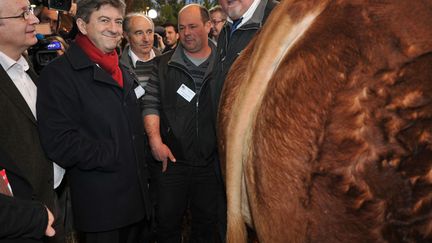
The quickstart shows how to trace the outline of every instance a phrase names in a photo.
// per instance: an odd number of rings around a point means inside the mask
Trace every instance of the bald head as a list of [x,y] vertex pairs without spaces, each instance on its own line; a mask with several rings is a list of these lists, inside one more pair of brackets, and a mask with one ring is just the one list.
[[204,23],[210,20],[210,16],[208,11],[204,6],[197,4],[191,4],[184,6],[179,12],[178,17],[179,19],[187,14],[192,14],[195,16],[200,16],[202,22]]
[[209,20],[209,14],[206,8],[200,5],[196,4],[190,4],[182,8],[179,12],[179,27],[180,41],[186,52],[190,55],[197,57],[205,56],[209,53],[210,49],[208,42],[208,35],[211,28],[211,24]]

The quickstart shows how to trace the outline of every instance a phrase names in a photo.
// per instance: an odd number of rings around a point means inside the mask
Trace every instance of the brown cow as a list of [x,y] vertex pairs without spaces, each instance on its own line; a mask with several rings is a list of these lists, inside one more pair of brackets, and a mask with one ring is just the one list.
[[219,111],[220,145],[223,160],[226,164],[226,177],[228,200],[228,243],[246,242],[245,222],[254,227],[260,242],[432,242],[432,0],[285,0],[272,13],[261,32],[240,56],[232,68],[225,85]]

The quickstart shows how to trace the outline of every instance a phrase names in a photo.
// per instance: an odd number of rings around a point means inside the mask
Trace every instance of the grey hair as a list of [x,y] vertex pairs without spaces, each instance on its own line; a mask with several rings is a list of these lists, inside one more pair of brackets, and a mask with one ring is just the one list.
[[126,6],[125,2],[122,0],[79,0],[77,4],[77,12],[75,16],[75,19],[81,18],[84,22],[88,23],[90,19],[90,15],[95,11],[99,10],[103,5],[110,5],[117,9],[121,11],[123,16],[125,14]]
[[214,13],[219,12],[220,12],[225,20],[227,17],[227,15],[223,9],[220,5],[217,5],[211,8],[210,9],[209,11],[210,15]]
[[129,33],[130,27],[130,23],[132,18],[137,17],[142,17],[149,21],[150,22],[152,26],[152,28],[153,32],[155,28],[154,23],[151,18],[144,14],[138,12],[135,12],[127,14],[123,22],[123,31],[127,33]]

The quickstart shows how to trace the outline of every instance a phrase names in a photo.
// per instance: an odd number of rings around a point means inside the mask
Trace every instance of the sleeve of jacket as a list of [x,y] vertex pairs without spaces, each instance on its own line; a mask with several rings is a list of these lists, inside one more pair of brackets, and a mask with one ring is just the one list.
[[0,194],[0,239],[17,238],[28,238],[39,239],[43,237],[48,223],[48,215],[45,206],[38,202],[18,199]]
[[160,89],[159,70],[160,56],[155,59],[151,75],[147,84],[145,87],[145,94],[142,99],[141,101],[142,113],[143,116],[152,114],[159,115],[160,103]]
[[[44,68],[39,78],[37,106],[37,112],[39,132],[42,145],[49,158],[63,167],[71,167],[76,166],[81,169],[86,170],[115,171],[117,168],[115,142],[109,139],[103,140],[97,140],[88,135],[83,132],[80,123],[80,113],[85,105],[81,103],[78,87],[74,83],[72,72],[68,69],[62,69],[53,63]],[[78,81],[84,82],[82,79]]]

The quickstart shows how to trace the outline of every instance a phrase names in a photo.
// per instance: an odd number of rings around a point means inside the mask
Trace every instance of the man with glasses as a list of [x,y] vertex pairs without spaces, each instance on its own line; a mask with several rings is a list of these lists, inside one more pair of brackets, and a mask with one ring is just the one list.
[[226,21],[227,17],[226,13],[225,13],[220,5],[216,5],[209,10],[212,25],[211,32],[211,38],[216,44],[218,39],[218,38],[221,31]]
[[44,235],[53,236],[55,232],[51,227],[53,219],[52,213],[54,205],[53,176],[53,165],[45,156],[40,143],[36,118],[36,93],[35,74],[22,54],[31,46],[37,43],[35,26],[39,21],[34,15],[29,2],[25,0],[6,1],[2,0],[0,4],[0,133],[0,146],[4,151],[5,155],[0,158],[0,170],[3,174],[0,178],[0,184],[10,190],[3,190],[0,196],[0,239],[6,239],[10,242],[26,240],[41,240]]

